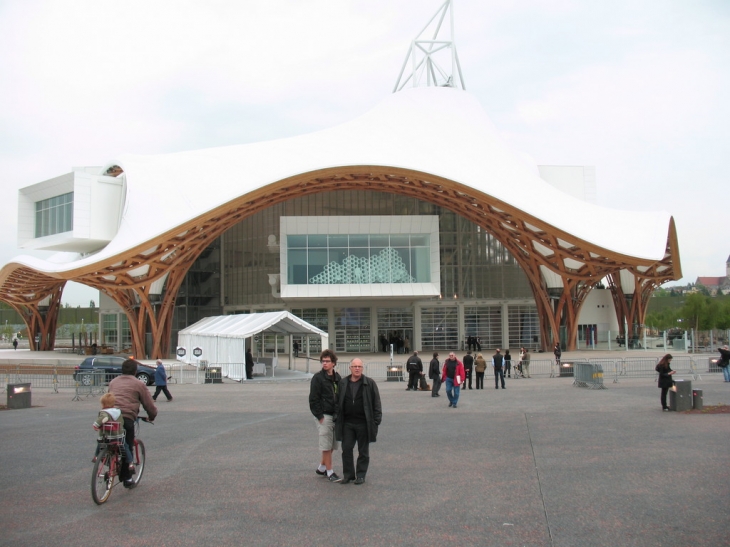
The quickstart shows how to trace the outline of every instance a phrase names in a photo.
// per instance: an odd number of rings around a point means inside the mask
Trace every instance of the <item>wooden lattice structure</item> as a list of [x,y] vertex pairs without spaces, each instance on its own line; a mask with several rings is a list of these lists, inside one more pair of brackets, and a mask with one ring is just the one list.
[[[259,188],[127,251],[89,266],[52,274],[36,271],[23,265],[10,263],[0,271],[0,297],[23,315],[30,337],[40,333],[40,350],[53,349],[57,312],[64,283],[71,280],[99,289],[120,305],[130,321],[134,355],[144,355],[145,332],[152,333],[151,359],[169,355],[171,325],[176,296],[186,274],[196,259],[217,237],[248,216],[292,198],[336,190],[369,190],[410,196],[448,209],[478,225],[498,239],[522,267],[532,288],[540,320],[541,338],[546,349],[557,342],[561,326],[567,331],[567,349],[575,348],[578,316],[589,290],[608,277],[620,323],[640,324],[646,312],[647,301],[653,289],[664,282],[681,277],[676,231],[672,219],[668,228],[666,253],[657,261],[636,258],[605,249],[559,229],[513,206],[465,185],[417,171],[378,166],[350,166],[305,173]],[[631,273],[636,284],[631,294],[615,281],[622,270]],[[159,296],[150,294],[153,283],[163,281],[164,289]],[[548,283],[547,274],[560,281]]]

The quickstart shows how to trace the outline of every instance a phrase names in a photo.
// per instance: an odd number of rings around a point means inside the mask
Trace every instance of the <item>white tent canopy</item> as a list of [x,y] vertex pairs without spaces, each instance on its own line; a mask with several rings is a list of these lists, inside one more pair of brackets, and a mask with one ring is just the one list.
[[328,347],[328,334],[303,320],[285,311],[274,312],[207,317],[180,331],[178,335],[178,347],[186,348],[185,356],[178,359],[189,364],[196,364],[197,360],[192,353],[195,348],[199,348],[203,351],[199,358],[213,364],[220,365],[245,363],[245,339],[250,338],[260,333],[268,333],[287,336],[294,335],[320,336],[322,349]]

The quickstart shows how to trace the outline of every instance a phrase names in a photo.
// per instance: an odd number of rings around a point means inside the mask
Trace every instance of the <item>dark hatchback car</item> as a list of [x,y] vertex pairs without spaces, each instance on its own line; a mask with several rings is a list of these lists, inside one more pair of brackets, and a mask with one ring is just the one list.
[[[121,374],[122,365],[127,358],[112,356],[96,356],[86,358],[81,364],[75,367],[74,379],[85,385],[91,385],[109,382],[117,376]],[[136,377],[148,386],[154,385],[154,378],[155,368],[134,360],[137,364],[137,368]],[[104,375],[99,374],[103,371],[107,373]]]

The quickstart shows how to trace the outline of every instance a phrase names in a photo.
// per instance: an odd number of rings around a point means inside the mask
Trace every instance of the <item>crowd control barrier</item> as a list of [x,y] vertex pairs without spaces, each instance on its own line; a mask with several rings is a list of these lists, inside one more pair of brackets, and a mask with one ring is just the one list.
[[573,363],[574,375],[574,380],[573,385],[577,387],[585,387],[591,389],[605,389],[603,382],[603,368],[600,363],[580,362]]

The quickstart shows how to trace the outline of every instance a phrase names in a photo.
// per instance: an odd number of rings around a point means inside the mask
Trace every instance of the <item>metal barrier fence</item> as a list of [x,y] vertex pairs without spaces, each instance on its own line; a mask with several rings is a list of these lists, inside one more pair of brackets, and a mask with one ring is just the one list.
[[[83,371],[74,378],[74,369],[69,367],[21,365],[0,365],[0,390],[4,392],[9,383],[31,383],[34,389],[52,389],[54,393],[59,393],[61,389],[74,389],[76,399],[103,394],[112,377],[103,371]],[[596,358],[563,361],[563,366],[558,366],[555,361],[547,359],[534,359],[530,361],[530,376],[548,378],[574,376],[574,383],[587,382],[586,377],[574,375],[588,373],[578,370],[581,363],[592,365],[591,380],[595,383],[594,376],[600,369],[602,373],[601,386],[603,379],[611,379],[615,384],[624,379],[657,378],[655,367],[659,358],[632,357],[622,359]],[[207,368],[199,368],[181,364],[168,364],[167,369],[170,384],[202,384],[228,378],[238,380],[245,376],[245,365],[241,363],[215,365],[210,363]],[[691,377],[695,380],[702,379],[702,375],[722,374],[722,369],[716,366],[716,356],[689,356],[681,355],[673,357],[671,365],[678,375]],[[363,373],[377,380],[407,381],[408,377],[403,364],[387,361],[365,361]],[[514,360],[511,369],[511,378],[522,379],[518,372],[519,360]],[[291,369],[306,372],[306,359],[299,359]],[[265,377],[275,381],[277,370],[289,370],[280,365],[274,372],[273,379],[270,366],[265,371]],[[344,376],[350,373],[344,361],[339,372]],[[311,372],[319,371],[319,363],[311,367]],[[489,365],[485,376],[492,376]]]
[[600,363],[580,362],[576,362],[574,365],[574,379],[573,386],[586,387],[592,389],[605,389],[603,382],[603,367]]

